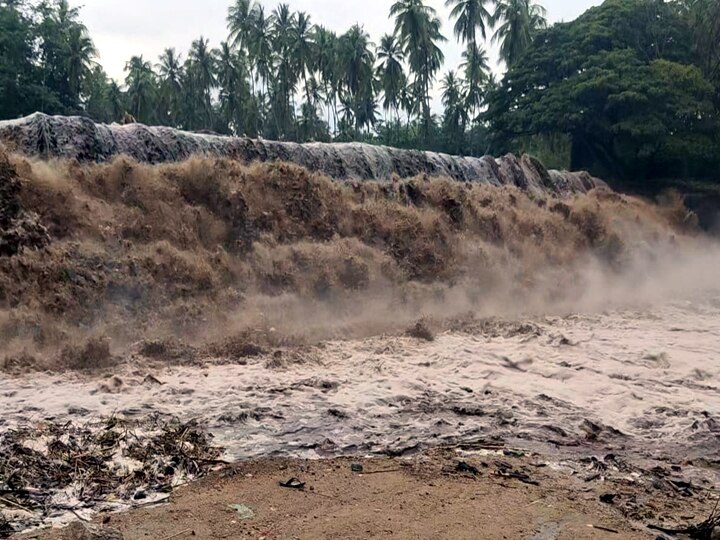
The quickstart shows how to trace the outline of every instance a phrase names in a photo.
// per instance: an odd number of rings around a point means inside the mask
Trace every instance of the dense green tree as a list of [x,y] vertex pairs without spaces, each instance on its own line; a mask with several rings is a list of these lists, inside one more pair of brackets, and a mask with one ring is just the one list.
[[680,0],[681,13],[691,28],[693,35],[693,47],[697,64],[703,71],[704,75],[716,86],[716,105],[720,108],[720,3],[716,0]]
[[711,172],[720,160],[718,149],[718,115],[712,103],[714,88],[694,62],[688,28],[673,5],[652,0],[607,0],[602,6],[591,10],[572,23],[558,24],[537,36],[534,44],[507,73],[500,87],[493,94],[487,117],[503,141],[500,150],[518,149],[524,138],[568,134],[571,144],[571,167],[578,169],[588,169],[602,176],[629,181],[668,175],[703,175]]
[[0,83],[0,119],[17,117],[38,110],[46,110],[50,112],[58,112],[62,108],[59,99],[42,84],[42,70],[38,67],[35,48],[37,29],[26,12],[26,2],[0,3]]
[[[391,8],[396,32],[381,37],[377,48],[359,24],[340,35],[312,23],[309,15],[281,3],[271,13],[257,0],[233,0],[227,14],[228,38],[214,48],[204,37],[192,42],[184,58],[173,48],[165,50],[154,67],[141,56],[133,56],[127,64],[124,84],[111,80],[96,62],[96,51],[78,10],[65,0],[0,0],[0,118],[11,118],[38,110],[60,114],[84,114],[105,122],[120,120],[127,110],[140,121],[190,129],[300,141],[355,140],[475,155],[508,151],[531,151],[555,166],[586,168],[606,177],[645,179],[661,175],[712,176],[720,165],[719,109],[720,105],[720,3],[716,0],[607,0],[575,21],[545,28],[544,10],[531,0],[448,0],[456,38],[464,46],[461,63],[436,84],[444,59],[440,47],[444,39],[436,12],[423,0],[395,0]],[[490,72],[484,39],[491,28],[508,71],[499,83]],[[443,114],[437,118],[430,104],[439,97]]]

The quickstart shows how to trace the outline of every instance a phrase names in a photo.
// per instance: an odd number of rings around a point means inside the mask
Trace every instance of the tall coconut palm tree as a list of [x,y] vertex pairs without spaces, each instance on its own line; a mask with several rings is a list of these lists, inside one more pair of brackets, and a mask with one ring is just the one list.
[[374,70],[375,58],[369,34],[360,25],[356,24],[347,32],[339,38],[338,57],[338,68],[340,80],[341,100],[345,106],[347,119],[352,115],[356,130],[372,124],[376,121],[375,102],[375,87]]
[[497,28],[493,37],[493,42],[500,43],[500,58],[511,68],[522,56],[529,47],[536,33],[547,26],[546,11],[544,7],[529,0],[498,0],[492,20]]
[[273,50],[272,19],[266,16],[264,8],[261,4],[255,3],[250,12],[247,31],[246,46],[249,64],[252,72],[251,87],[252,96],[256,96],[255,84],[261,84],[261,96],[267,87],[272,74]]
[[416,83],[415,88],[422,103],[425,132],[428,136],[431,122],[430,97],[430,89],[436,74],[444,64],[444,55],[438,44],[447,40],[441,33],[441,23],[434,9],[426,4],[421,0],[399,0],[391,6],[390,14],[395,17],[395,32],[400,38],[403,44],[405,54]]
[[444,78],[441,85],[442,92],[441,97],[444,108],[443,122],[449,145],[449,150],[458,154],[461,148],[465,126],[466,111],[465,106],[465,97],[461,82],[453,71],[449,71]]
[[84,26],[76,24],[71,26],[68,30],[66,45],[64,53],[66,64],[66,69],[68,80],[68,85],[71,97],[74,101],[79,101],[82,81],[89,76],[93,63],[93,58],[97,56],[97,51]]
[[107,98],[110,110],[111,121],[119,121],[127,109],[125,95],[118,84],[115,80],[111,80],[107,92]]
[[206,127],[212,125],[212,107],[211,94],[213,89],[217,86],[215,74],[215,68],[214,57],[209,47],[209,41],[202,36],[192,42],[188,56],[188,72],[191,91],[200,107],[198,121],[200,122],[194,127]]
[[421,112],[421,105],[420,100],[417,99],[416,83],[409,81],[407,85],[401,90],[400,99],[401,107],[407,116],[407,127],[409,130],[413,117],[418,116]]
[[288,4],[279,4],[271,15],[273,55],[273,72],[271,77],[273,100],[273,112],[277,131],[276,135],[283,139],[291,133],[294,117],[294,108],[292,104],[299,74],[296,71],[292,56],[292,35],[295,24],[295,14],[291,12]]
[[477,35],[478,30],[484,41],[486,38],[486,29],[492,18],[491,14],[485,6],[492,0],[446,0],[445,5],[448,7],[452,6],[450,17],[455,20],[454,33],[458,40],[468,44],[477,43]]
[[247,50],[247,43],[250,31],[251,21],[251,15],[252,9],[250,0],[236,0],[229,8],[226,20],[229,32],[229,38],[234,47]]
[[81,25],[86,31],[86,28],[79,21],[80,7],[70,7],[68,0],[59,0],[57,3],[57,22],[63,27],[67,28],[74,25]]
[[248,82],[247,64],[242,50],[236,50],[227,42],[222,42],[217,50],[213,51],[217,74],[217,83],[219,90],[220,113],[223,131],[239,134],[245,132],[244,117],[244,109],[250,97]]
[[305,86],[307,102],[312,106],[311,96],[308,88],[307,79],[308,72],[312,70],[315,54],[314,29],[309,16],[304,12],[298,12],[295,16],[291,34],[290,54],[291,54],[293,68],[298,78],[303,80],[303,85]]
[[[43,85],[56,91],[63,105],[68,109],[75,110],[79,107],[83,80],[90,72],[92,59],[96,54],[86,28],[79,19],[79,8],[69,6],[68,0],[57,0],[53,2],[41,2],[37,4],[36,13],[40,16],[35,27],[37,35],[33,41],[33,46],[37,45],[42,68],[41,72]],[[23,7],[25,2],[13,2]],[[0,32],[11,31],[4,28]]]
[[159,58],[159,62],[156,67],[158,72],[160,87],[160,96],[163,110],[166,114],[168,122],[174,127],[178,127],[178,123],[180,118],[180,101],[182,98],[182,87],[183,69],[181,56],[176,52],[174,48],[167,48]]
[[125,71],[128,73],[126,77],[127,92],[130,108],[130,113],[139,121],[145,123],[150,123],[155,119],[153,114],[155,94],[155,75],[150,62],[144,60],[142,56],[133,56],[125,66]]
[[487,80],[490,71],[487,53],[483,47],[471,42],[462,54],[463,61],[461,65],[464,74],[464,78],[467,85],[466,104],[467,108],[473,119],[477,116],[477,109],[482,105],[485,84]]
[[338,41],[337,35],[333,32],[322,26],[316,25],[314,33],[315,52],[313,69],[318,75],[320,79],[327,111],[327,124],[330,125],[331,121],[331,112],[334,112],[334,123],[337,124],[337,91],[338,87],[336,73]]
[[399,110],[401,103],[401,94],[403,90],[407,85],[407,79],[403,67],[404,54],[402,46],[395,35],[387,34],[381,37],[380,45],[377,50],[377,58],[380,63],[377,69],[377,74],[383,93],[383,107],[386,112],[394,110],[399,121]]
[[110,115],[109,110],[108,93],[109,83],[107,75],[103,69],[99,64],[95,64],[87,73],[82,82],[82,105],[85,112],[92,118],[97,121],[104,122],[110,122],[114,120]]

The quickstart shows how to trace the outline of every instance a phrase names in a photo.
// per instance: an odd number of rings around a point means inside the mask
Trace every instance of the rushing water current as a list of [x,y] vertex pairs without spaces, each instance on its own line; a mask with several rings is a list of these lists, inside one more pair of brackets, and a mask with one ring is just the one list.
[[566,193],[586,191],[604,183],[586,173],[546,170],[542,164],[526,155],[520,158],[510,155],[495,159],[488,156],[477,158],[401,149],[357,143],[310,143],[304,144],[186,132],[172,128],[137,124],[121,125],[97,124],[84,117],[51,116],[37,113],[17,120],[0,122],[0,140],[13,150],[30,155],[65,157],[86,161],[105,161],[121,153],[142,162],[156,163],[182,160],[194,154],[209,154],[229,157],[247,162],[260,161],[287,161],[327,175],[332,178],[361,180],[390,179],[392,175],[410,177],[423,174],[449,177],[460,181],[488,183],[494,185],[512,185],[534,192]]

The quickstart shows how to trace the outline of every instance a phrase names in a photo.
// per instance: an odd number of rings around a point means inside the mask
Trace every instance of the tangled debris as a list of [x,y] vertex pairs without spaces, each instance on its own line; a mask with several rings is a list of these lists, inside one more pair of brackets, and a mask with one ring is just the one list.
[[211,438],[196,422],[181,423],[176,420],[164,421],[155,416],[141,424],[127,422],[113,417],[101,422],[83,425],[48,422],[10,430],[0,435],[0,538],[8,538],[12,533],[63,519],[81,511],[109,509],[124,505],[134,505],[158,502],[177,485],[205,474],[218,462],[222,449],[212,445]]
[[720,513],[718,510],[718,505],[716,505],[708,519],[699,524],[681,528],[669,528],[653,525],[648,526],[650,529],[673,535],[685,535],[694,540],[713,540],[717,539],[720,533]]
[[435,340],[435,335],[430,326],[430,322],[426,319],[422,319],[417,321],[415,325],[407,330],[406,334],[407,336],[426,341],[431,342]]

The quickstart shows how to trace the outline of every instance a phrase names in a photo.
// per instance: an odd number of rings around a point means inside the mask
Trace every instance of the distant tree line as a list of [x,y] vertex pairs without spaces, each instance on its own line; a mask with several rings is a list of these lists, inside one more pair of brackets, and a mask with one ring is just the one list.
[[439,118],[431,109],[431,91],[445,62],[441,45],[445,40],[437,13],[422,0],[398,0],[389,11],[395,22],[395,33],[381,37],[376,45],[362,26],[356,24],[342,35],[314,23],[306,12],[294,12],[284,3],[268,13],[259,2],[236,0],[228,10],[228,39],[215,48],[202,36],[192,42],[185,57],[169,47],[156,61],[133,55],[125,65],[126,77],[122,84],[110,79],[96,61],[97,53],[77,10],[68,6],[67,0],[11,0],[0,5],[0,118],[12,118],[38,110],[49,113],[86,114],[102,122],[118,121],[126,110],[140,122],[188,129],[298,141],[377,140],[389,144],[464,153],[487,152],[486,125],[480,118],[487,92],[494,84],[483,44],[490,28],[495,28],[494,39],[501,43],[503,58],[511,65],[532,42],[532,35],[545,26],[544,9],[527,0],[450,0],[456,35],[466,46],[460,73],[451,70],[441,80],[443,113]]
[[[720,163],[720,3],[716,0],[609,0],[572,22],[547,26],[544,8],[530,0],[448,0],[454,36],[463,46],[462,64],[444,74],[443,43],[447,40],[436,12],[422,0],[398,0],[389,8],[396,29],[375,44],[360,24],[340,34],[313,23],[310,16],[281,4],[269,13],[258,1],[235,0],[227,14],[228,37],[215,48],[202,36],[192,42],[186,56],[169,47],[156,61],[133,55],[125,65],[125,81],[113,81],[96,61],[97,52],[77,8],[70,8],[66,0],[0,0],[0,118],[13,118],[39,110],[53,114],[82,114],[104,122],[119,121],[127,111],[142,123],[294,141],[360,141],[473,155],[527,150],[554,166],[585,168],[610,178],[647,178],[668,175],[712,176]],[[499,82],[491,75],[485,45],[488,39],[497,43],[507,72]],[[439,82],[442,111],[436,115],[431,104],[432,89]]]

